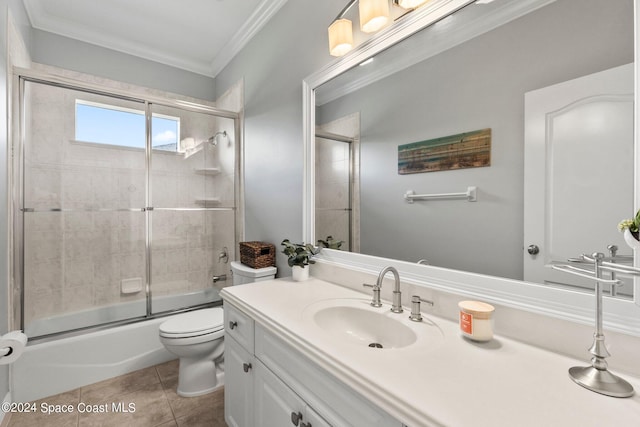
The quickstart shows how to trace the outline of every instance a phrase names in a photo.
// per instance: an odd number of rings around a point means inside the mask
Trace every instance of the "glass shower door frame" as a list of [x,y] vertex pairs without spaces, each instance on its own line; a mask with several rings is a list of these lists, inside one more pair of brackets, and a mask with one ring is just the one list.
[[[146,299],[146,314],[142,316],[102,323],[44,335],[43,338],[90,329],[98,329],[147,319],[168,313],[154,313],[152,309],[152,259],[151,252],[153,243],[152,228],[152,214],[154,210],[152,196],[152,129],[151,125],[153,105],[165,106],[234,120],[235,141],[234,204],[232,208],[184,208],[191,210],[234,210],[234,234],[236,242],[243,234],[243,176],[241,155],[242,151],[241,114],[187,101],[168,99],[146,95],[132,96],[130,92],[105,87],[33,70],[14,68],[14,77],[16,81],[18,115],[15,115],[17,121],[11,147],[10,173],[12,197],[12,208],[9,216],[12,244],[10,264],[12,281],[11,292],[14,301],[12,321],[17,328],[24,329],[25,323],[25,261],[24,257],[25,243],[25,227],[24,214],[35,210],[25,206],[25,177],[26,109],[24,99],[26,82],[44,84],[143,104],[145,113],[145,207],[114,210],[145,213],[145,274],[144,295]],[[63,212],[65,209],[50,209],[49,212]],[[18,297],[20,301],[18,314],[15,302]],[[181,209],[159,208],[156,210],[185,210]]]

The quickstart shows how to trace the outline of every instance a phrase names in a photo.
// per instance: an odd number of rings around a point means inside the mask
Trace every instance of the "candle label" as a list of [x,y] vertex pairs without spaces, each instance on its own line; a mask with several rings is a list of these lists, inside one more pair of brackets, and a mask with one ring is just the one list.
[[469,335],[473,335],[473,316],[470,314],[460,311],[460,329],[465,333]]

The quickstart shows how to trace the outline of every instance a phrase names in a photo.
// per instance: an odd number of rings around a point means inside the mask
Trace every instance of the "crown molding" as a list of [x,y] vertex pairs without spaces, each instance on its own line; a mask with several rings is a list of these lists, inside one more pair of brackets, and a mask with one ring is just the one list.
[[213,77],[217,76],[258,32],[279,10],[288,0],[263,0],[254,13],[249,18],[245,24],[238,30],[234,36],[221,50],[209,65],[210,70]]
[[277,12],[288,0],[262,0],[259,5],[243,26],[239,28],[229,43],[224,46],[214,59],[210,58],[199,60],[180,55],[170,54],[159,49],[154,49],[141,43],[137,43],[117,37],[106,35],[94,30],[89,24],[80,26],[63,18],[51,16],[41,6],[40,2],[32,0],[23,0],[32,27],[40,30],[49,32],[134,56],[210,77],[215,77],[239,52]]

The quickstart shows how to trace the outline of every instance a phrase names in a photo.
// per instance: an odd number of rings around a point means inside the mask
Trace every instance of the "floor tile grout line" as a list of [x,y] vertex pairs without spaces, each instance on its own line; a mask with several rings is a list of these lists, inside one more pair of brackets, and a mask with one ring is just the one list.
[[[78,398],[76,403],[76,407],[78,407],[80,402],[82,402],[82,393],[83,387],[79,387],[78,390]],[[80,418],[79,413],[76,413],[76,427],[80,427]]]
[[173,417],[173,419],[177,426],[177,420],[173,407],[169,398],[167,394],[167,390],[162,380],[162,378],[158,370],[158,365],[155,366],[156,374],[158,375],[164,396],[167,401],[167,405],[168,405]]

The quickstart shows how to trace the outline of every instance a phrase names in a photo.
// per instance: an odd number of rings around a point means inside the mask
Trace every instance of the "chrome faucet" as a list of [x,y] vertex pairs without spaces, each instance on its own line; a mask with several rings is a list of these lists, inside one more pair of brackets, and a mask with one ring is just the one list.
[[400,281],[399,274],[396,268],[390,266],[385,268],[380,272],[375,285],[363,284],[363,286],[372,287],[373,289],[373,298],[371,305],[375,307],[381,307],[382,305],[380,299],[380,291],[384,277],[387,272],[391,272],[394,276],[395,281],[393,295],[392,306],[391,311],[395,313],[402,313],[403,311],[401,301]]

